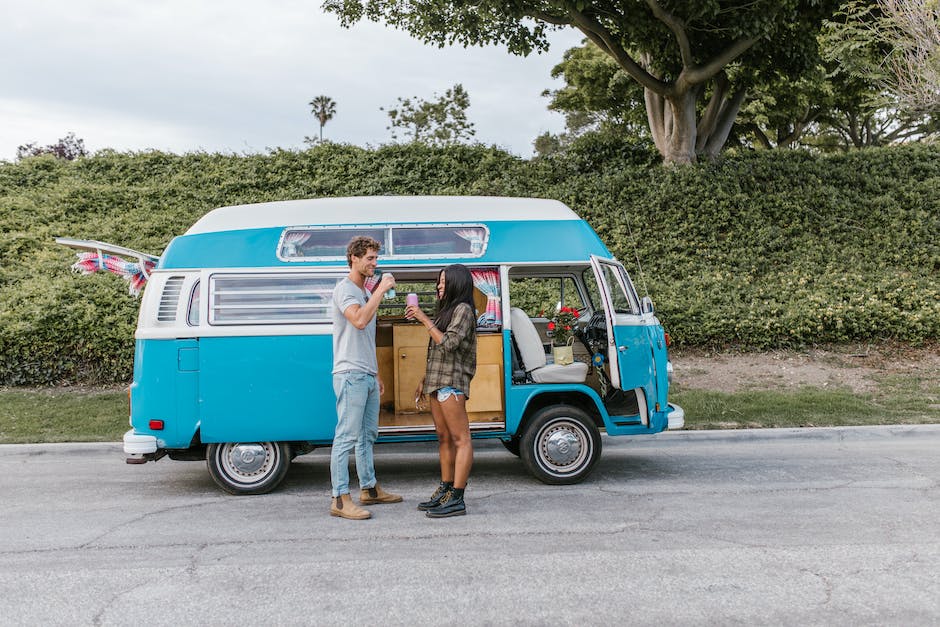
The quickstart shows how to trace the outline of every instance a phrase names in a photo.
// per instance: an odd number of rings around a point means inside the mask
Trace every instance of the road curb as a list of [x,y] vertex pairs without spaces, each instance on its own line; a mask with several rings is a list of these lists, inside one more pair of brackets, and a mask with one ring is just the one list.
[[18,444],[0,444],[0,455],[11,454],[26,455],[59,454],[88,454],[112,451],[123,455],[123,444],[119,442],[65,442],[63,443],[40,443]]
[[891,438],[928,434],[940,435],[940,424],[914,424],[908,425],[843,426],[831,427],[762,428],[758,429],[702,430],[688,430],[666,431],[654,437],[677,441],[693,440],[712,441],[751,441],[784,439],[807,440],[865,440]]

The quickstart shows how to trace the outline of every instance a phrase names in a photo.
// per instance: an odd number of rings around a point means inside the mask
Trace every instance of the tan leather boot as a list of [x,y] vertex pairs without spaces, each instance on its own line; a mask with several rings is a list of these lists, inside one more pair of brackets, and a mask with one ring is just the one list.
[[361,490],[360,497],[360,503],[363,505],[390,503],[398,503],[404,499],[401,495],[392,494],[385,491],[377,484],[374,487]]
[[333,516],[356,520],[371,519],[371,513],[355,504],[348,493],[340,496],[332,498],[330,513]]

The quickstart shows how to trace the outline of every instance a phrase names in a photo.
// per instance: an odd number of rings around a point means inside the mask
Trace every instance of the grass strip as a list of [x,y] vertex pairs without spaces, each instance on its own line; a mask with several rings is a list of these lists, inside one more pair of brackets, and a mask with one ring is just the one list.
[[940,423],[940,407],[922,394],[903,396],[897,389],[888,394],[870,394],[862,395],[843,390],[833,390],[814,387],[806,387],[791,391],[775,391],[757,390],[728,393],[693,389],[676,391],[669,399],[682,406],[686,414],[685,429],[773,428],[794,427],[862,426],[898,424]]
[[37,389],[8,389],[0,389],[0,443],[31,443],[105,441],[120,441],[128,427],[128,403],[126,390],[76,390],[71,388]]

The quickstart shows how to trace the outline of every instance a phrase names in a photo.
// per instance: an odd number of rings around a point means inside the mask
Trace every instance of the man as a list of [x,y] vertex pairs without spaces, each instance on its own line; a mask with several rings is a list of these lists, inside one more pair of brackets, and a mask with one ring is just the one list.
[[376,482],[373,460],[373,446],[378,434],[379,400],[385,386],[378,376],[375,335],[377,309],[385,293],[396,285],[391,274],[384,274],[370,296],[364,286],[366,279],[375,275],[380,243],[369,237],[359,236],[352,239],[347,248],[347,261],[351,271],[334,289],[331,308],[333,327],[333,385],[337,400],[337,422],[331,455],[332,500],[330,513],[334,516],[358,520],[371,518],[371,513],[355,504],[349,495],[349,453],[354,447],[360,488],[360,503],[364,505],[402,502],[402,497],[384,491]]

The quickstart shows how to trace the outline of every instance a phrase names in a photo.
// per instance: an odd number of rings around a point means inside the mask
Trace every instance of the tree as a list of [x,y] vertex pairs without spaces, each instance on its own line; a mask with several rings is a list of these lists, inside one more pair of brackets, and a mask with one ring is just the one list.
[[[936,116],[908,114],[901,110],[896,99],[885,96],[882,83],[859,76],[855,68],[876,63],[887,54],[888,50],[867,45],[833,46],[833,34],[839,27],[828,21],[819,38],[822,62],[796,80],[773,70],[755,73],[747,101],[742,105],[727,142],[768,149],[810,146],[823,150],[840,150],[878,146],[930,137],[938,132]],[[544,94],[552,98],[548,108],[565,113],[567,132],[557,136],[542,136],[537,140],[536,151],[542,156],[563,149],[576,137],[587,131],[596,131],[626,138],[645,140],[648,135],[640,121],[645,115],[642,90],[612,60],[591,43],[565,51],[564,60],[553,68],[552,77],[564,76],[565,87]]]
[[[333,99],[325,95],[319,95],[309,102],[313,115],[319,120],[319,141],[323,142],[323,128],[327,122],[333,118],[336,112],[336,104]],[[306,138],[307,143],[313,143],[310,138]]]
[[[929,68],[922,66],[922,75],[905,74],[914,68],[911,51],[918,47],[922,50],[930,47],[931,29],[923,22],[920,31],[923,36],[912,36],[906,40],[898,17],[900,4],[907,6],[903,13],[913,22],[930,15],[922,0],[882,0],[862,2],[851,0],[831,19],[827,21],[820,37],[822,55],[828,71],[826,79],[830,87],[831,103],[829,110],[820,118],[819,128],[806,142],[824,149],[861,148],[921,139],[936,135],[940,129],[940,76],[936,73],[930,79]],[[933,32],[935,54],[940,54],[940,9],[933,12]],[[933,80],[933,103],[928,85]]]
[[475,133],[472,123],[467,120],[466,111],[470,105],[469,96],[461,84],[457,84],[452,88],[448,89],[444,95],[434,100],[424,100],[416,97],[410,98],[398,98],[398,106],[387,110],[390,121],[389,129],[392,133],[392,140],[398,140],[397,131],[403,132],[408,141],[425,143],[430,145],[441,146],[457,143],[461,140],[471,138]]
[[607,55],[590,41],[581,46],[569,49],[564,54],[563,60],[552,69],[551,78],[564,77],[565,86],[555,91],[544,91],[543,95],[551,98],[548,108],[565,114],[567,132],[572,135],[577,135],[587,130],[596,130],[635,137],[648,138],[649,132],[646,120],[642,88]]
[[900,103],[909,111],[940,111],[940,3],[936,0],[879,0],[879,5],[886,17],[882,32],[884,39],[895,43],[894,50],[888,59],[893,79],[891,86]]
[[58,140],[57,143],[45,146],[39,146],[34,142],[19,146],[16,153],[17,159],[22,159],[33,156],[44,155],[51,155],[57,158],[70,161],[88,155],[83,139],[75,137],[74,132],[69,132],[67,136]]
[[834,19],[828,22],[828,35],[833,56],[850,58],[854,61],[848,69],[854,77],[878,83],[902,111],[909,115],[936,113],[940,110],[940,3],[936,0],[884,0],[870,1],[850,0]]
[[761,82],[750,89],[748,102],[743,105],[731,133],[739,143],[764,149],[799,147],[807,133],[811,133],[828,114],[833,106],[833,86],[827,78],[825,70],[821,65],[797,80],[777,74],[765,76]]
[[[504,43],[510,52],[523,55],[548,48],[547,30],[562,27],[577,28],[643,88],[648,122],[654,142],[667,163],[691,163],[699,152],[714,157],[724,144],[755,72],[774,67],[795,78],[818,62],[816,35],[824,18],[833,15],[837,0],[647,0],[643,1],[497,0],[324,0],[323,9],[338,14],[344,27],[365,18],[403,29],[426,42],[442,46],[451,44],[478,45]],[[700,118],[696,107],[704,97]]]

